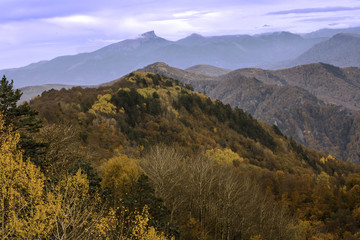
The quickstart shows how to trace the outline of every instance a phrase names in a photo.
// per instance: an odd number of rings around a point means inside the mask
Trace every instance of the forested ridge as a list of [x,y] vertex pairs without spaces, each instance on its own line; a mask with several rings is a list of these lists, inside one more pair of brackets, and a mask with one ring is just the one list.
[[360,79],[360,72],[358,68],[340,68],[322,63],[309,64],[281,70],[266,70],[255,68],[238,69],[216,78],[187,71],[175,68],[164,63],[154,63],[138,71],[158,73],[179,80],[184,83],[190,83],[197,92],[205,92],[210,97],[229,104],[233,107],[238,107],[249,113],[256,118],[271,125],[275,124],[285,135],[290,136],[300,143],[310,148],[325,152],[345,161],[349,161],[359,164],[360,158],[358,154],[360,150],[358,142],[359,134],[360,115],[356,109],[356,99],[360,96],[358,79]]
[[312,150],[283,135],[276,126],[269,126],[257,121],[241,109],[231,107],[192,90],[191,86],[157,74],[134,72],[124,77],[110,86],[95,88],[73,88],[69,90],[50,90],[25,105],[3,104],[7,102],[16,103],[21,93],[12,90],[12,84],[3,78],[2,85],[8,87],[0,89],[1,119],[0,171],[1,199],[1,234],[4,239],[210,239],[358,239],[360,235],[360,169],[358,165],[342,162],[329,155]]

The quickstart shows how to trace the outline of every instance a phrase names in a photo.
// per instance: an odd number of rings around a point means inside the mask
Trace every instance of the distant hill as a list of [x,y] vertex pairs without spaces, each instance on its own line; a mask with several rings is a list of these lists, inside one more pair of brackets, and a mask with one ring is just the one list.
[[303,34],[302,36],[306,38],[330,38],[337,34],[342,33],[347,33],[360,34],[360,27],[354,27],[352,28],[341,28],[327,29],[329,28],[322,29],[309,33]]
[[[230,106],[193,91],[178,81],[168,77],[154,73],[142,72],[133,72],[121,78],[111,85],[94,88],[85,88],[75,87],[71,89],[58,91],[53,90],[44,92],[41,97],[34,99],[30,103],[49,124],[54,124],[66,122],[79,128],[85,144],[94,148],[99,153],[104,153],[98,157],[103,158],[116,150],[119,145],[129,148],[139,145],[146,147],[161,143],[168,144],[178,144],[184,151],[192,152],[203,149],[226,147],[238,152],[252,164],[262,167],[288,171],[301,171],[309,168],[317,172],[321,166],[317,164],[318,159],[313,156],[325,156],[314,151],[309,151],[281,134],[277,129],[256,120],[240,109],[232,109]],[[286,95],[299,96],[313,104],[319,102],[316,98],[300,88],[288,86],[284,87],[266,85],[257,80],[237,75],[236,71],[227,74],[223,81],[232,83],[234,93],[242,89],[251,89],[255,94],[249,94],[259,99],[268,99],[270,95],[276,96],[278,90]],[[308,156],[307,163],[302,163],[303,153]],[[301,103],[297,96],[293,101],[295,105]],[[220,92],[220,88],[227,85],[217,85],[217,92]],[[303,152],[298,155],[299,147]],[[250,99],[247,104],[253,104]],[[271,151],[273,155],[266,155]]]
[[[113,80],[121,76],[135,68],[141,67],[144,62],[147,62],[144,56],[150,56],[152,51],[156,51],[160,47],[170,44],[170,41],[157,37],[153,32],[149,32],[142,35],[136,39],[122,41],[105,47],[90,53],[84,53],[72,56],[61,56],[49,61],[44,61],[20,68],[13,69],[1,70],[1,74],[5,74],[10,79],[14,79],[14,83],[16,87],[20,87],[43,84],[51,84],[90,85],[95,85],[107,81]],[[153,61],[151,59],[147,61]]]
[[[200,78],[196,79],[197,75],[193,74],[187,82],[193,84],[196,91],[204,92],[211,97],[241,108],[248,112],[258,119],[277,126],[287,135],[306,145],[331,154],[348,161],[360,162],[359,154],[360,150],[356,139],[360,138],[360,113],[337,105],[328,104],[311,93],[323,92],[322,87],[328,80],[329,88],[335,92],[327,94],[327,100],[332,94],[343,102],[356,107],[355,102],[351,102],[346,92],[353,85],[336,88],[337,84],[342,85],[341,80],[350,82],[351,76],[356,86],[356,75],[360,69],[355,68],[341,69],[328,65],[320,64],[313,64],[306,66],[300,66],[295,68],[276,71],[270,71],[259,69],[240,69],[221,76],[204,81]],[[174,68],[158,62],[140,70],[159,73],[183,81],[185,75],[189,76],[189,72]],[[308,83],[311,92],[302,88],[303,74],[308,79],[314,79]],[[347,78],[335,77],[337,70],[347,72]],[[357,88],[353,86],[352,91],[356,92]],[[310,75],[313,68],[314,75]],[[323,85],[319,80],[324,81]],[[318,78],[323,75],[323,79]]]
[[105,47],[93,52],[69,56],[61,56],[51,60],[31,64],[25,67],[0,70],[0,74],[5,74],[8,79],[14,79],[16,88],[34,85],[50,84],[95,85],[111,81],[129,72],[155,62],[165,62],[173,66],[183,69],[200,64],[205,64],[227,69],[236,69],[242,67],[252,67],[295,58],[322,40],[317,38],[304,38],[298,35],[287,32],[281,32],[251,36],[247,35],[236,35],[204,37],[197,34],[193,34],[177,41],[170,41],[159,37],[152,31],[142,34],[139,38],[125,40]]
[[143,68],[136,70],[142,72],[150,72],[155,73],[176,79],[183,83],[192,85],[196,91],[205,92],[209,91],[215,87],[218,83],[216,78],[209,76],[190,71],[184,70],[170,66],[162,62],[158,62],[149,65]]
[[[192,79],[197,79],[195,80],[201,79],[205,81],[213,80],[209,77],[214,76],[222,75],[231,71],[231,70],[219,68],[213,66],[207,65],[198,65],[191,67],[187,70],[196,74],[188,74],[183,76],[182,81],[186,82]],[[29,86],[20,88],[23,94],[19,102],[29,101],[33,98],[39,95],[43,92],[52,89],[59,90],[63,88],[67,90],[75,86],[73,85],[51,84],[46,84],[42,85]],[[100,84],[100,86],[107,86],[111,85],[120,79],[115,80],[107,83]],[[163,64],[165,66],[167,65],[159,62],[157,67]],[[202,71],[205,74],[200,75]],[[181,76],[185,73],[182,71]],[[178,77],[181,75],[175,75]]]
[[326,41],[320,43],[314,46],[302,54],[294,60],[289,62],[287,66],[294,66],[304,64],[320,62],[326,63],[341,67],[360,66],[360,34],[355,34],[341,33],[334,36],[330,39]]
[[277,86],[265,84],[254,78],[247,78],[242,75],[241,71],[235,71],[224,76],[218,85],[212,90],[207,92],[208,95],[231,105],[244,109],[258,119],[277,126],[287,135],[308,146],[331,154],[345,160],[360,163],[360,159],[358,154],[360,150],[356,139],[360,138],[360,113],[357,111],[353,111],[340,106],[326,104],[307,91],[301,88],[289,85]]
[[256,78],[262,82],[269,84],[281,85],[289,85],[301,87],[327,103],[339,105],[356,110],[360,110],[360,68],[351,67],[347,68],[341,68],[322,63],[317,63],[313,64],[302,65],[286,69],[274,70],[273,71],[260,69],[240,69],[236,71],[241,75]]
[[23,93],[21,97],[20,102],[29,101],[33,98],[39,95],[41,95],[42,92],[47,91],[51,89],[59,90],[63,88],[65,89],[69,89],[75,86],[70,85],[52,84],[44,84],[46,85],[31,86],[25,87],[18,89]]
[[188,71],[193,72],[209,76],[216,77],[231,72],[231,70],[227,69],[219,68],[214,66],[202,64],[198,65],[196,65],[186,69],[184,70]]

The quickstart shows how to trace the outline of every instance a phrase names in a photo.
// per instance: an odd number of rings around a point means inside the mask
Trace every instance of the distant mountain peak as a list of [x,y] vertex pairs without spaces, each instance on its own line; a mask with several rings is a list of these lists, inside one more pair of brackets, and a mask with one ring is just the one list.
[[154,63],[147,66],[148,67],[171,67],[169,65],[163,62],[156,62]]
[[194,38],[203,38],[205,37],[197,33],[193,33],[187,37],[191,38],[189,37]]
[[269,32],[258,34],[256,35],[263,36],[272,36],[287,35],[297,35],[287,31],[278,31],[276,32]]
[[153,30],[151,31],[149,31],[144,33],[139,36],[142,38],[149,39],[153,39],[158,37]]
[[218,77],[225,74],[229,73],[232,70],[216,67],[211,65],[205,64],[200,64],[184,69],[187,71],[188,71],[200,74],[205,75],[212,77]]
[[189,45],[195,45],[203,43],[206,39],[205,37],[201,35],[196,33],[192,33],[192,34],[184,38],[177,41],[179,43]]
[[300,35],[296,34],[286,31],[280,31],[278,32],[274,32],[262,34],[260,34],[260,36],[267,37],[286,38],[291,39],[302,39],[302,37]]

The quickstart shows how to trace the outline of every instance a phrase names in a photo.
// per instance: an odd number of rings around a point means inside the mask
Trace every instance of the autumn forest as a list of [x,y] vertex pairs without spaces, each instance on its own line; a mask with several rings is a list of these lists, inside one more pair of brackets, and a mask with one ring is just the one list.
[[0,239],[118,239],[151,240],[179,239],[226,240],[238,239],[255,240],[288,239],[302,240],[339,239],[354,240],[360,238],[360,166],[339,160],[332,156],[303,146],[281,132],[276,125],[271,126],[256,120],[240,108],[235,108],[194,91],[191,85],[155,73],[133,72],[110,84],[94,88],[74,87],[68,90],[49,90],[28,102],[19,105],[21,91],[13,89],[13,81],[3,77],[0,86]]

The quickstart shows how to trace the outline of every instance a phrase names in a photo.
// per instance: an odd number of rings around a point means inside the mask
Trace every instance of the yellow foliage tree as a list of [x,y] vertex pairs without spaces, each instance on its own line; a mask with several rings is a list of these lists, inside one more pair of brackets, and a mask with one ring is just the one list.
[[326,173],[323,171],[317,176],[317,181],[318,183],[328,187],[330,187],[330,176]]
[[120,200],[122,197],[131,192],[131,187],[133,182],[137,180],[139,176],[139,167],[137,166],[136,161],[123,154],[118,154],[120,155],[114,157],[110,159],[102,165],[101,170],[102,176],[102,180],[101,184],[103,189],[108,188],[113,195],[115,202]]
[[157,90],[153,88],[139,88],[141,89],[137,89],[137,91],[138,93],[146,98],[148,98],[152,97],[153,93],[156,92],[157,92]]
[[0,115],[0,216],[0,239],[36,239],[47,238],[54,224],[54,216],[57,211],[57,206],[55,203],[53,195],[44,191],[44,176],[36,166],[29,161],[23,161],[22,152],[18,149],[17,145],[19,141],[19,134],[12,133],[10,129],[5,129],[2,117]]
[[326,164],[329,160],[335,160],[335,159],[332,155],[328,155],[325,159],[325,157],[321,157],[320,161],[322,164]]
[[[94,228],[92,229],[91,233],[91,237],[94,239],[102,239],[106,240],[111,239],[122,239],[118,232],[123,232],[123,228],[126,221],[120,222],[117,216],[116,215],[116,211],[112,208],[110,208],[107,214],[101,217],[96,223]],[[118,231],[118,229],[122,230]]]
[[[95,227],[92,232],[92,237],[97,239],[101,239],[105,240],[109,239],[130,240],[169,240],[169,238],[164,235],[164,233],[156,231],[154,227],[148,225],[149,219],[150,221],[149,215],[148,208],[146,205],[141,212],[134,212],[134,214],[124,218],[125,213],[129,210],[123,207],[116,210],[110,208],[107,216],[103,216],[97,223]],[[175,239],[172,236],[171,240]]]
[[168,238],[162,233],[157,232],[154,227],[150,227],[148,226],[149,218],[149,214],[147,206],[145,206],[142,212],[137,214],[133,222],[133,225],[131,237],[129,240],[131,239],[144,240],[167,240]]
[[86,175],[82,174],[80,168],[75,175],[66,175],[55,187],[55,191],[57,195],[57,200],[61,206],[56,216],[56,226],[52,232],[52,238],[61,240],[70,239],[88,239],[93,228],[95,228],[96,223],[101,217],[101,209],[96,209],[99,202],[99,200],[95,194],[91,195],[89,192],[89,182]]
[[256,235],[251,237],[250,236],[250,240],[261,240],[264,239],[260,236],[262,235]]
[[234,163],[234,161],[244,162],[244,159],[230,149],[228,148],[224,148],[226,149],[215,149],[207,150],[205,153],[205,155],[219,164],[224,164],[229,165]]
[[111,94],[106,94],[104,95],[98,95],[97,98],[98,100],[94,103],[89,111],[89,113],[96,115],[96,111],[97,112],[108,114],[114,114],[116,111],[116,106],[109,102],[111,98]]

